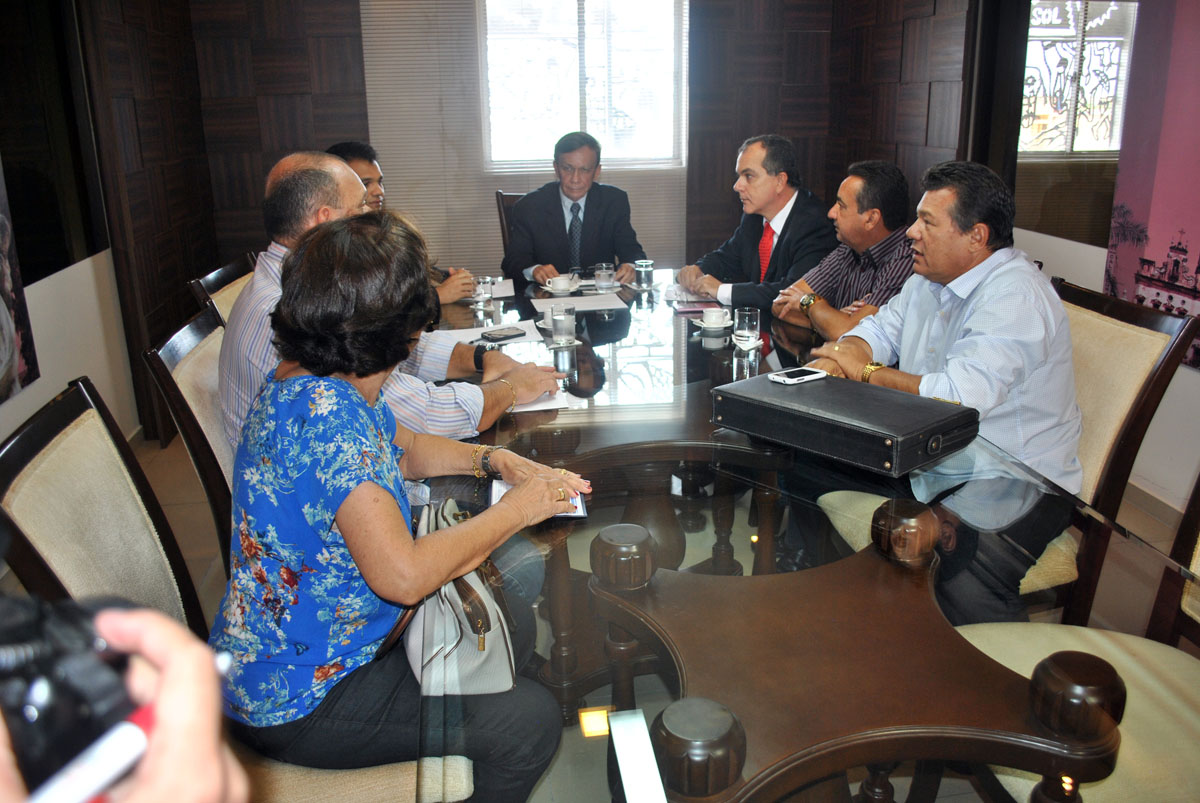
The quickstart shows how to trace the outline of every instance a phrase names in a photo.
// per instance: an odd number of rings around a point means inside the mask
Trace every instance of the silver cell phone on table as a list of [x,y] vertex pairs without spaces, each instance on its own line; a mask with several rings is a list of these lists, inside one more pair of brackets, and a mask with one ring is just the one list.
[[820,379],[825,377],[828,374],[823,370],[805,367],[797,367],[770,373],[769,376],[770,381],[787,385],[793,385]]
[[523,328],[516,326],[505,326],[484,331],[480,335],[482,339],[492,342],[498,342],[522,336],[526,332]]

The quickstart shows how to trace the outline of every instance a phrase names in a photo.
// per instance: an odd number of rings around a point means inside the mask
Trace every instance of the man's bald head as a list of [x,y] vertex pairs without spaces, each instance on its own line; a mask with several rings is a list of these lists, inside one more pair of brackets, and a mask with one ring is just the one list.
[[364,211],[365,191],[361,181],[342,159],[322,152],[296,152],[282,158],[268,174],[263,205],[264,224],[271,239],[289,247],[308,229],[325,221]]

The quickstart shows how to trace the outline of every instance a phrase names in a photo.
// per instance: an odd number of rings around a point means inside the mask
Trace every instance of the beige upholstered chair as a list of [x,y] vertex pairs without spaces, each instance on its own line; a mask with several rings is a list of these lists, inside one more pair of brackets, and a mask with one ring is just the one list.
[[[1103,295],[1054,278],[1054,286],[1064,303],[1071,329],[1077,401],[1082,414],[1083,433],[1079,443],[1084,482],[1079,496],[1108,518],[1115,519],[1135,459],[1148,425],[1171,379],[1200,327],[1196,318],[1182,318]],[[1083,625],[1087,620],[1107,542],[1107,534],[1099,526],[1087,525],[1082,549],[1070,530],[1052,541],[1020,583],[1022,594],[1075,583],[1063,620]],[[824,495],[818,502],[844,540],[857,551],[870,542],[870,515],[885,497],[850,491],[839,491]],[[1119,356],[1120,371],[1111,370]]]
[[224,330],[216,310],[210,306],[196,316],[158,348],[147,350],[143,355],[151,375],[162,394],[204,488],[212,513],[227,577],[231,527],[230,518],[233,452],[225,436],[218,389],[218,362]]
[[255,803],[323,803],[336,800],[363,802],[415,801],[422,803],[466,800],[473,792],[472,762],[465,757],[425,758],[415,761],[351,770],[317,770],[278,762],[264,757],[238,744],[233,744],[234,750],[250,778],[251,800]]
[[248,253],[246,256],[221,267],[198,279],[191,280],[188,285],[202,307],[211,307],[217,312],[222,326],[227,319],[237,297],[253,275],[254,259]]
[[[1040,660],[1055,652],[1069,650],[1095,654],[1112,664],[1126,684],[1127,698],[1124,716],[1120,724],[1121,744],[1114,773],[1104,780],[1084,785],[1080,791],[1088,803],[1141,800],[1166,801],[1200,801],[1200,765],[1195,761],[1196,747],[1200,742],[1200,661],[1175,647],[1181,634],[1200,644],[1200,603],[1193,584],[1185,581],[1175,566],[1165,568],[1145,638],[1110,631],[1044,623],[995,623],[961,626],[957,630],[977,648],[1013,671],[1028,677]],[[1196,549],[1200,527],[1200,481],[1198,477],[1171,549],[1172,559],[1196,572],[1200,565]],[[1039,778],[1009,769],[991,768],[1006,791],[1018,800],[1026,800]]]
[[[0,530],[11,537],[8,562],[26,590],[48,599],[117,595],[165,612],[188,625],[202,639],[209,635],[194,586],[166,518],[131,450],[91,382],[86,377],[72,381],[66,390],[44,407],[0,446]],[[465,799],[473,793],[472,763],[464,757],[433,758],[356,770],[317,770],[274,762],[238,745],[237,751],[250,777],[255,801],[404,800],[432,801]]]
[[85,377],[71,381],[67,389],[45,405],[0,446],[0,528],[8,530],[13,540],[7,560],[26,590],[48,599],[115,595],[164,612],[185,623],[200,637],[207,637],[207,628],[187,567],[161,508],[120,430],[90,381]]

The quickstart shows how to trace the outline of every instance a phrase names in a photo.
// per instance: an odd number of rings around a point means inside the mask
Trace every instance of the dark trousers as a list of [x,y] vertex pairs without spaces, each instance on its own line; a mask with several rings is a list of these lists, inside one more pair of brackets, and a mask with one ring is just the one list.
[[[357,669],[335,685],[312,713],[290,723],[257,729],[231,721],[230,728],[234,736],[265,755],[288,763],[321,768],[359,768],[415,759],[420,756],[463,755],[471,759],[474,766],[475,801],[525,801],[554,756],[561,736],[559,707],[553,697],[536,682],[518,676],[513,691],[488,695],[421,697],[419,681],[413,674],[402,644],[379,659]],[[533,650],[533,615],[527,606],[514,606],[518,625],[513,634],[515,660],[520,667]]]
[[[937,548],[940,562],[935,582],[935,594],[944,615],[954,625],[995,621],[1024,621],[1029,618],[1019,592],[1020,581],[1051,540],[1063,532],[1069,522],[1073,505],[1070,499],[1043,494],[1027,513],[995,530],[978,530],[964,523],[959,525],[951,543],[944,539]],[[915,498],[908,477],[896,478],[875,474],[832,460],[797,452],[795,465],[780,481],[791,498],[788,526],[783,543],[783,554],[792,553],[791,568],[806,568],[836,559],[832,525],[816,501],[827,492],[838,490],[864,491],[892,498]],[[941,496],[928,501],[936,506]]]

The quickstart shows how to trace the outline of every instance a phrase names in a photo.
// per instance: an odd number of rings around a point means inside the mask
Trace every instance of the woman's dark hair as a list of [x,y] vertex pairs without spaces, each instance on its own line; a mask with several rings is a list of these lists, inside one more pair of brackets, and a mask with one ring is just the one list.
[[435,291],[428,284],[426,244],[420,232],[407,219],[388,211],[377,211],[324,223],[305,233],[285,260],[282,269],[282,295],[271,317],[275,345],[283,359],[295,361],[318,377],[338,373],[365,376],[390,369],[408,357],[411,343],[423,329],[438,319],[440,309]]

